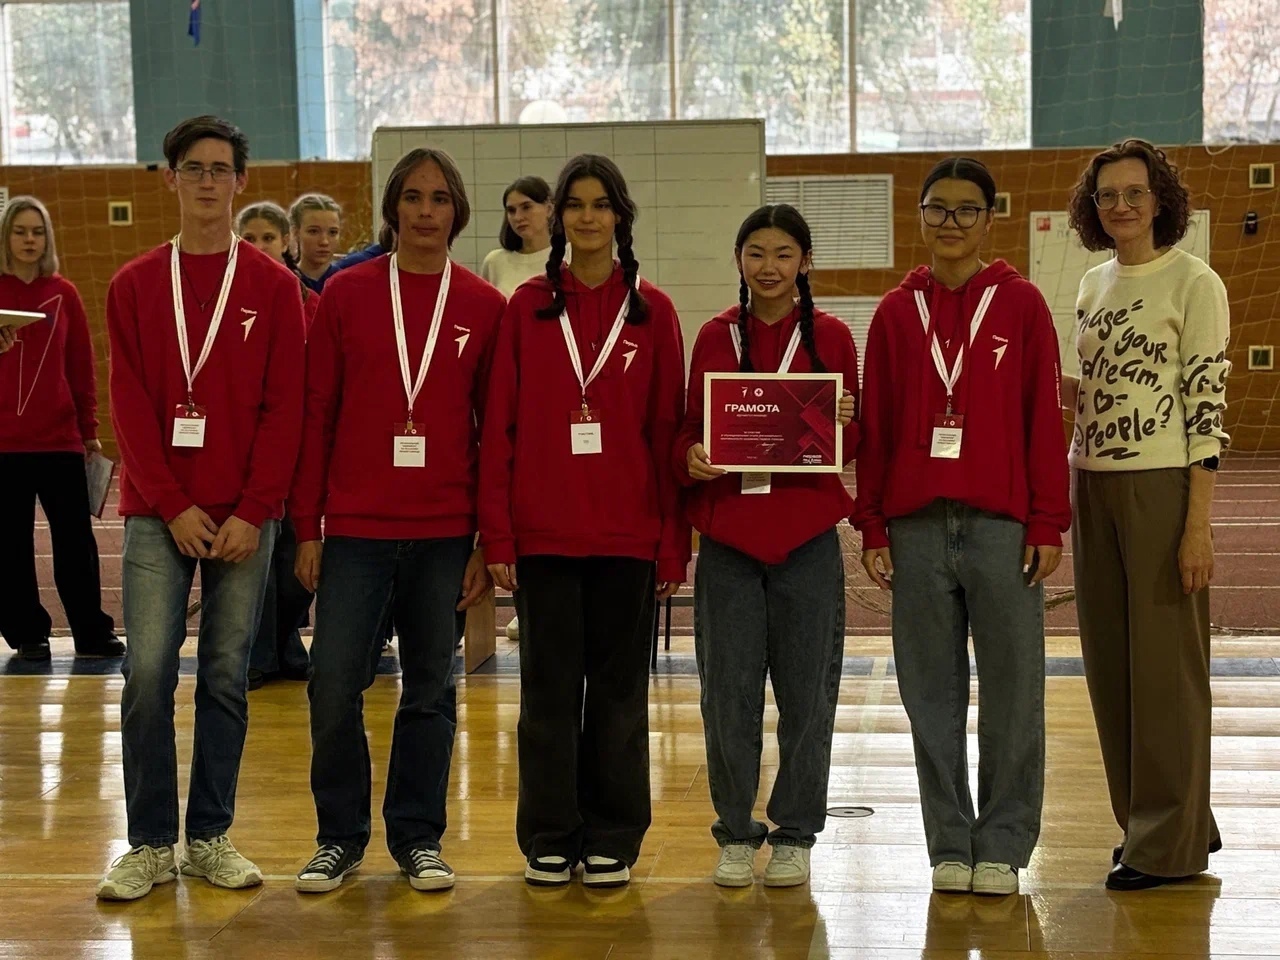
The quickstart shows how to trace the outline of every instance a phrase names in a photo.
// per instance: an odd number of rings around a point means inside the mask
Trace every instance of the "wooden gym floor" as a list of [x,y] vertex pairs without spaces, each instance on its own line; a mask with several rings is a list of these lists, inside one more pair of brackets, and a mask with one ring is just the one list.
[[[119,677],[52,674],[0,677],[0,958],[146,958],[450,958],[617,960],[705,958],[956,960],[960,958],[1255,957],[1280,955],[1280,675],[1280,637],[1215,641],[1214,803],[1227,848],[1212,859],[1211,873],[1186,884],[1141,894],[1108,894],[1101,885],[1117,835],[1109,807],[1075,640],[1051,637],[1049,653],[1062,668],[1048,680],[1048,777],[1042,841],[1018,896],[994,899],[931,894],[908,731],[883,637],[851,637],[846,653],[869,668],[845,672],[831,778],[831,804],[866,804],[876,811],[867,819],[831,819],[814,852],[812,883],[792,890],[720,890],[708,880],[716,859],[695,676],[689,673],[691,641],[679,638],[651,689],[653,824],[630,888],[604,893],[526,888],[514,839],[518,682],[509,670],[459,680],[459,719],[445,855],[460,876],[454,892],[417,894],[396,874],[378,826],[362,873],[334,894],[304,897],[292,891],[292,875],[313,851],[314,815],[308,785],[307,703],[303,684],[273,684],[251,695],[251,727],[241,777],[234,840],[269,876],[257,890],[228,892],[185,878],[134,904],[99,904],[92,895],[99,873],[126,848],[118,729]],[[379,808],[397,682],[383,675],[370,692],[366,711],[375,762],[375,811]],[[190,760],[193,680],[184,675],[178,693],[179,766]],[[776,747],[766,744],[763,797],[776,769]],[[55,660],[70,658],[69,641],[58,640]],[[500,657],[513,659],[514,646],[500,641]]]

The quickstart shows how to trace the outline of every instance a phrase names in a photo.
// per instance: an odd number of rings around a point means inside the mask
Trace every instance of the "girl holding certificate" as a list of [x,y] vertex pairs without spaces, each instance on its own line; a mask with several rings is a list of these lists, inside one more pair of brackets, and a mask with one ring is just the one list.
[[54,555],[54,580],[80,657],[122,656],[125,646],[113,636],[114,622],[102,609],[98,552],[91,524],[84,458],[99,451],[95,363],[87,317],[76,287],[57,273],[58,263],[49,213],[39,199],[15,196],[5,208],[0,237],[0,309],[40,314],[46,318],[13,330],[0,316],[0,501],[5,505],[0,514],[0,634],[25,660],[50,660],[51,617],[40,601],[34,543],[35,507],[38,498],[48,520]]
[[[704,324],[694,346],[686,418],[673,452],[678,476],[689,486],[688,517],[702,534],[695,588],[695,634],[711,794],[717,817],[711,831],[722,849],[713,880],[721,886],[740,887],[754,883],[754,858],[766,839],[773,851],[763,879],[767,886],[794,886],[808,880],[810,851],[825,823],[830,756],[843,653],[845,622],[844,572],[836,526],[854,507],[838,475],[827,473],[730,474],[710,463],[703,444],[704,378],[708,372],[841,372],[847,387],[837,409],[848,461],[857,449],[856,392],[858,384],[856,349],[848,327],[838,319],[815,310],[807,277],[812,255],[810,228],[796,209],[784,204],[758,208],[741,226],[734,247],[740,274],[740,303]],[[770,677],[779,711],[780,770],[767,808],[774,830],[752,817],[759,781],[766,674]]]
[[[921,231],[933,257],[883,298],[871,325],[867,347],[854,522],[863,535],[863,566],[876,585],[894,592],[892,632],[899,689],[911,724],[925,829],[935,891],[1016,894],[1019,870],[1028,863],[1039,834],[1044,769],[1044,581],[1061,562],[1061,536],[1071,523],[1065,445],[1060,409],[1058,344],[1050,312],[1039,291],[1005,262],[984,263],[979,250],[991,229],[996,190],[992,175],[976,160],[954,157],[935,166],[920,195]],[[966,731],[970,684],[967,638],[971,629],[980,679],[978,737],[980,751],[977,810],[969,794]]]
[[[582,155],[566,164],[555,191],[552,241],[546,274],[517,288],[504,313],[491,374],[482,440],[479,515],[482,548],[497,584],[514,592],[521,625],[518,836],[529,884],[566,885],[577,862],[584,863],[583,884],[599,887],[626,884],[651,819],[648,742],[648,665],[655,620],[655,599],[668,598],[685,578],[691,539],[678,511],[678,485],[670,467],[671,448],[683,414],[684,358],[679,323],[671,300],[640,276],[631,242],[637,210],[619,168],[604,156]],[[563,265],[570,244],[573,263]]]

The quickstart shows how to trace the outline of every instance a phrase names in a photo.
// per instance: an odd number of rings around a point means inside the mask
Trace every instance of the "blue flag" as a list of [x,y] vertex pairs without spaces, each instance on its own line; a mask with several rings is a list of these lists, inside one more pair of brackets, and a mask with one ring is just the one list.
[[196,47],[200,44],[201,25],[201,0],[190,0],[190,15],[189,20],[188,35],[192,37]]

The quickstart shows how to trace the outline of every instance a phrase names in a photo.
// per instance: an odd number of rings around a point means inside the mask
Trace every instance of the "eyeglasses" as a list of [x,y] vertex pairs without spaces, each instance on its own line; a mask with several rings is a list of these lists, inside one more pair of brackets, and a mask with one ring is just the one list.
[[234,178],[237,173],[233,167],[223,164],[215,164],[207,168],[197,163],[186,163],[176,169],[177,177],[186,182],[197,183],[201,182],[207,174],[214,183],[224,183]]
[[1146,196],[1151,193],[1150,189],[1136,185],[1125,188],[1122,192],[1112,189],[1097,190],[1092,196],[1097,208],[1104,210],[1109,210],[1115,208],[1122,197],[1127,207],[1134,208],[1138,207],[1143,203]]
[[928,226],[938,228],[943,227],[949,219],[953,220],[959,229],[969,229],[976,225],[984,208],[971,205],[963,205],[954,209],[949,209],[940,204],[921,204],[920,208],[924,222]]

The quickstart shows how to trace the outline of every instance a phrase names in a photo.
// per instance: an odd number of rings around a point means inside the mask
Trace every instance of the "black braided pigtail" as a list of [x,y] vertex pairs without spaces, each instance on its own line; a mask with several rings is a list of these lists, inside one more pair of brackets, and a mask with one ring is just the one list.
[[739,302],[740,306],[737,324],[741,343],[741,354],[739,372],[748,373],[754,371],[750,355],[749,332],[749,313],[750,292],[745,277],[740,277],[740,295]]
[[799,326],[802,340],[810,359],[812,371],[816,373],[826,373],[827,369],[818,354],[816,346],[814,313],[815,308],[807,273],[799,273],[796,279],[796,284],[800,294]]
[[627,321],[630,325],[644,323],[648,315],[648,305],[637,288],[636,283],[639,271],[639,264],[634,254],[632,232],[630,223],[620,222],[615,230],[615,239],[617,244],[619,261],[623,269],[624,281],[626,283],[629,306]]
[[550,305],[536,311],[536,316],[545,319],[559,318],[566,308],[566,298],[561,282],[561,271],[566,249],[566,241],[563,229],[557,226],[551,233],[551,245],[546,267],[546,275],[553,288],[553,299]]

